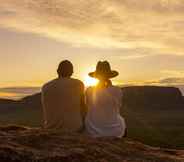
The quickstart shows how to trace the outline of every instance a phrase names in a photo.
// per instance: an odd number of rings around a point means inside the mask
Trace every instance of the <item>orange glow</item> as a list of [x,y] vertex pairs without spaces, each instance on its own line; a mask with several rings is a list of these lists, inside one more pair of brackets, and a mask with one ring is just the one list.
[[84,79],[84,83],[86,87],[90,86],[94,86],[97,85],[98,81],[97,79],[89,77],[90,76],[86,76]]
[[16,93],[12,93],[4,92],[0,92],[0,97],[6,97],[4,98],[8,97],[6,98],[11,97],[17,96],[16,95]]

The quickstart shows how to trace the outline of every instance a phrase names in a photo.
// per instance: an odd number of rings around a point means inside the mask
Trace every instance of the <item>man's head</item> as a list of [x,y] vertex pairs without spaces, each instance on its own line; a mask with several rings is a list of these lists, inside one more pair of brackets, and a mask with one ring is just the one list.
[[71,77],[73,73],[73,66],[71,62],[67,60],[65,60],[61,62],[58,67],[57,72],[60,78],[61,77]]

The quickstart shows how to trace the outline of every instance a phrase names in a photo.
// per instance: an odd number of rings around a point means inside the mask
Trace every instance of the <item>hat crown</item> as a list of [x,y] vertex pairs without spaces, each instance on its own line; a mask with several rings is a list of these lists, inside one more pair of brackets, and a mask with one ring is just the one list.
[[96,68],[96,72],[102,74],[111,72],[111,67],[109,63],[110,62],[104,61],[99,61],[97,64]]
[[113,70],[111,70],[111,67],[109,62],[107,61],[100,61],[97,63],[96,70],[96,71],[89,73],[89,76],[97,78],[105,77],[106,78],[111,78],[116,77],[119,73],[117,71]]

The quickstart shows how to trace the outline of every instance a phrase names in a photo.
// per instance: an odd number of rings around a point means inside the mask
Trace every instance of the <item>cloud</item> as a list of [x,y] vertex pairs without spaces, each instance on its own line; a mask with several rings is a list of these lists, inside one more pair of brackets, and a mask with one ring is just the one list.
[[160,79],[148,81],[145,81],[144,84],[152,85],[156,84],[157,85],[167,85],[165,86],[172,85],[170,86],[174,85],[172,86],[179,85],[184,85],[184,70],[163,70],[162,69],[161,74],[164,76]]
[[165,75],[175,77],[175,78],[180,77],[180,78],[183,77],[184,79],[184,70],[162,70],[161,73]]
[[159,84],[176,84],[174,85],[180,84],[184,84],[184,78],[179,78],[176,77],[172,78],[166,78],[159,81]]
[[7,16],[13,16],[17,13],[16,12],[9,10],[2,10],[1,9],[0,14],[1,17],[5,16],[9,17]]
[[9,93],[24,94],[32,94],[37,93],[41,91],[41,88],[39,87],[8,87],[4,88],[0,88],[0,92]]
[[0,88],[0,98],[16,99],[19,99],[24,97],[27,96],[34,94],[39,93],[41,88],[39,87],[8,87],[6,88]]
[[[73,0],[20,0],[1,0],[0,7],[0,11],[1,25],[7,27],[14,28],[20,31],[32,32],[45,35],[49,37],[53,37],[64,42],[68,42],[77,47],[86,46],[98,48],[121,49],[129,49],[127,50],[140,49],[144,50],[148,48],[148,54],[166,54],[171,53],[175,55],[183,55],[184,47],[183,48],[184,39],[183,34],[184,36],[184,5],[183,0],[157,0],[151,1],[143,0],[139,1],[135,0],[78,0],[79,1]],[[135,57],[142,57],[146,56],[145,52],[140,52],[135,54]]]

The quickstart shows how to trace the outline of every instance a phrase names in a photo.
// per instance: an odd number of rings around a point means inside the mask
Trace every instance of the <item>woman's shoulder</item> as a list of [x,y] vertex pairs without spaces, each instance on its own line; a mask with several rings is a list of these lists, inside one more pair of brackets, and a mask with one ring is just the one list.
[[94,86],[89,86],[88,88],[87,86],[86,93],[92,92],[95,88]]
[[122,95],[122,89],[120,87],[116,86],[113,86],[109,87],[109,90],[118,95]]
[[118,91],[122,91],[122,90],[119,86],[115,86],[113,85],[109,87],[112,89]]

